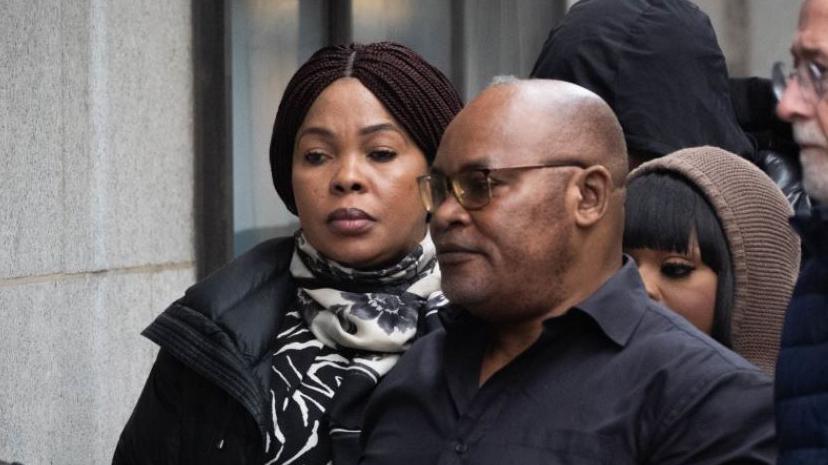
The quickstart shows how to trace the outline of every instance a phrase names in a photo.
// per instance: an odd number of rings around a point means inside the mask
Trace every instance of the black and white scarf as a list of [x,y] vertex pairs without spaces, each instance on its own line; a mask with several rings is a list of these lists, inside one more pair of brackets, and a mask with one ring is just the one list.
[[271,386],[271,422],[266,443],[267,464],[325,464],[331,462],[331,438],[339,434],[359,434],[364,404],[378,382],[391,368],[416,337],[438,326],[438,310],[448,303],[440,290],[440,272],[433,243],[428,235],[415,249],[395,265],[380,270],[362,271],[349,268],[323,257],[310,245],[299,230],[295,236],[296,247],[290,266],[291,273],[298,286],[296,304],[284,317],[275,345]]

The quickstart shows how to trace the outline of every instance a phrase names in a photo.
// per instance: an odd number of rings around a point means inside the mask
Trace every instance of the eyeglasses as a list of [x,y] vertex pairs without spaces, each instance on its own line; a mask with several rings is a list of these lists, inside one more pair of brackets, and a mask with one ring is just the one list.
[[536,169],[570,167],[587,168],[586,164],[576,161],[563,161],[554,163],[492,169],[484,168],[464,171],[452,176],[436,173],[417,177],[421,200],[427,212],[432,213],[446,200],[450,191],[464,209],[472,210],[481,209],[490,203],[492,196],[492,186],[500,182],[491,178],[491,174],[495,174]]
[[777,62],[773,65],[772,76],[773,91],[778,101],[781,101],[789,80],[795,78],[805,101],[813,103],[819,100],[824,96],[826,75],[825,68],[808,60],[801,60],[794,70],[787,72],[785,63]]

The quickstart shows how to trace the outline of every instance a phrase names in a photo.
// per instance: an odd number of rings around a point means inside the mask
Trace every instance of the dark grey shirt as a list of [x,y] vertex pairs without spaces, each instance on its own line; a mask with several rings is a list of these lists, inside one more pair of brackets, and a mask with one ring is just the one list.
[[481,357],[487,341],[485,326],[469,314],[462,312],[443,329],[428,335],[413,345],[375,391],[367,410],[363,432],[363,465],[486,464],[722,464],[773,464],[776,452],[771,380],[751,364],[694,328],[690,323],[649,299],[633,261],[625,258],[625,265],[592,296],[563,315],[546,321],[542,335],[536,343],[478,388]]

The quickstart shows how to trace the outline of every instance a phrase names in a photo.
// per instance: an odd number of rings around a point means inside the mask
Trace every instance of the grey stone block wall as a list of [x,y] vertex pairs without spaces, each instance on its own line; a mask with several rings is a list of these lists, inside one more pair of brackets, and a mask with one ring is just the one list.
[[191,2],[180,0],[12,0],[0,2],[0,289],[0,460],[37,464],[75,464],[108,463],[120,431],[140,393],[157,349],[138,333],[194,280],[193,150],[193,80]]
[[16,460],[26,464],[109,464],[119,434],[135,403],[155,357],[156,349],[148,340],[143,340],[138,334],[178,293],[192,282],[193,273],[189,266],[176,269],[143,269],[74,275],[61,280],[39,279],[0,289],[0,307],[11,311],[10,320],[2,322],[4,338],[0,338],[0,364],[3,368],[0,385],[0,459]]

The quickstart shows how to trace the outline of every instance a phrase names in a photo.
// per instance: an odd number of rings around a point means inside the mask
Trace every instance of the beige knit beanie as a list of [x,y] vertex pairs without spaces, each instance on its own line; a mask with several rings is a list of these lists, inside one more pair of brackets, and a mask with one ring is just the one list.
[[734,302],[731,314],[731,339],[732,349],[770,374],[774,372],[784,317],[799,270],[800,256],[800,240],[787,222],[793,211],[784,196],[774,183],[759,169],[739,156],[715,147],[706,146],[681,150],[643,164],[629,174],[628,181],[652,171],[671,172],[681,175],[701,190],[714,209],[723,228],[731,254],[734,282]]

